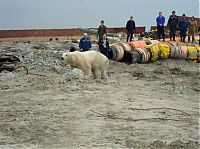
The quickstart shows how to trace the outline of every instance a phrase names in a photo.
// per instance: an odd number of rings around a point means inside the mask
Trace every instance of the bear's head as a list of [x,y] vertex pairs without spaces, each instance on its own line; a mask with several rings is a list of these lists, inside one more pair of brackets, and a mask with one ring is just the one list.
[[68,53],[63,53],[62,55],[62,59],[65,64],[69,64],[72,58],[72,54],[71,56],[70,52],[66,52]]
[[62,59],[65,64],[71,64],[75,62],[75,57],[74,52],[67,52],[62,54]]

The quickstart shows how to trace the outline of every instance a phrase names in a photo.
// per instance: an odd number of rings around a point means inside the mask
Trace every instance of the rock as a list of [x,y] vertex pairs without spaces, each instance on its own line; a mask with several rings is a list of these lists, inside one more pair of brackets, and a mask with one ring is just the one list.
[[75,38],[71,38],[71,42],[74,43],[79,43],[79,39]]
[[155,141],[148,146],[148,148],[153,149],[165,149],[166,147],[166,145],[163,141],[157,140]]
[[52,70],[59,74],[63,74],[65,71],[63,68],[63,67],[55,65],[56,66],[52,67]]
[[122,41],[119,39],[121,38],[116,37],[107,37],[110,43],[114,43]]
[[7,85],[2,85],[1,87],[0,85],[0,90],[7,90],[11,88]]
[[91,29],[80,28],[80,31],[85,32],[83,33],[94,34],[92,35],[97,34],[97,29],[95,29],[89,28]]
[[129,148],[137,149],[141,149],[144,148],[145,144],[144,146],[140,141],[135,141],[134,138],[128,137],[126,140],[126,146]]
[[98,53],[99,49],[98,47],[97,47],[93,47],[89,50],[97,51]]
[[84,74],[82,70],[76,68],[75,67],[72,71],[64,73],[63,76],[67,81],[70,81],[76,79],[80,79],[84,78]]
[[180,149],[178,148],[183,149],[187,149],[185,147],[185,143],[181,142],[183,141],[177,140],[175,141],[174,141],[170,144],[168,145],[168,149]]
[[98,44],[98,40],[96,39],[92,39],[91,42],[93,44]]

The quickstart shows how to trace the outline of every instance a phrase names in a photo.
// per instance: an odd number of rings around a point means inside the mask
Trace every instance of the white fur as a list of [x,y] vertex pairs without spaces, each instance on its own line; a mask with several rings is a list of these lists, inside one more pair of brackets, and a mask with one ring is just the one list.
[[107,57],[100,53],[95,51],[88,51],[84,52],[74,51],[75,52],[71,52],[63,53],[62,57],[65,64],[69,64],[71,68],[71,69],[76,68],[78,68],[82,70],[86,76],[90,77],[91,75],[91,73],[93,73],[95,78],[107,78],[106,71],[107,68],[109,64],[109,61]]

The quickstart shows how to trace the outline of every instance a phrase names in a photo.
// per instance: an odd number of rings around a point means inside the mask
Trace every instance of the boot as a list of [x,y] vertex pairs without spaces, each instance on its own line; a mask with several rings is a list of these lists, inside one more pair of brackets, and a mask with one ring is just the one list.
[[129,39],[129,36],[127,36],[127,43]]
[[193,44],[195,40],[194,39],[194,35],[192,38],[192,42]]
[[190,36],[188,36],[188,43],[190,43]]
[[181,38],[181,43],[183,41],[183,37],[181,35],[180,40]]

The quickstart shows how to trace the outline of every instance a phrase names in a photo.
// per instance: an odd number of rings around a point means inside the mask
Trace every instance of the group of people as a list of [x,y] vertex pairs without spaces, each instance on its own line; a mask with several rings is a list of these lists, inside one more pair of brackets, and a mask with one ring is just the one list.
[[[104,54],[107,58],[108,57],[108,53],[110,48],[109,43],[107,37],[107,28],[104,24],[104,21],[102,20],[97,32],[98,40],[99,49],[100,53]],[[84,51],[88,51],[91,47],[91,43],[90,39],[87,34],[88,33],[84,33],[83,37],[80,40],[79,45],[79,49],[84,52]]]
[[[190,20],[187,20],[186,15],[184,14],[182,15],[180,21],[178,18],[175,11],[172,11],[172,16],[171,14],[168,20],[167,26],[169,27],[170,33],[170,40],[176,41],[175,40],[177,30],[178,31],[180,31],[180,36],[181,42],[185,42],[186,35],[188,34],[188,41],[189,43],[192,36],[192,42],[194,42],[195,38],[194,38],[197,33],[198,28],[196,27],[198,26],[197,22],[194,17],[193,15]],[[162,14],[162,12],[159,12],[159,16],[156,18],[157,28],[157,34],[158,40],[160,40],[162,35],[163,41],[165,41],[165,18]],[[200,31],[200,28],[199,29]]]
[[[194,42],[194,36],[196,35],[197,31],[197,22],[194,17],[193,15],[190,20],[187,20],[186,16],[184,13],[179,21],[178,17],[175,11],[172,11],[172,15],[169,17],[167,25],[169,26],[170,34],[170,40],[171,40],[175,41],[176,33],[178,29],[180,32],[180,37],[182,42],[185,42],[185,39],[188,31],[188,42],[190,42],[190,38],[192,35],[192,42]],[[110,47],[109,44],[107,37],[107,28],[104,24],[104,21],[102,20],[97,32],[98,43],[99,47],[99,51],[103,54],[108,57]],[[162,12],[159,12],[159,16],[156,18],[157,28],[157,34],[158,40],[160,40],[162,35],[163,41],[165,41],[165,18],[162,14]],[[134,19],[133,21],[133,16],[130,16],[130,20],[128,20],[126,24],[127,36],[127,42],[130,41],[130,43],[133,39],[133,34],[135,33],[136,27]],[[84,34],[80,41],[79,46],[80,50],[84,52],[85,51],[87,51],[92,47],[91,44],[90,38],[88,37],[87,33],[84,33]],[[200,33],[200,29],[199,27],[199,31]]]
[[[104,54],[107,58],[109,56],[109,52],[110,48],[108,39],[107,38],[107,28],[104,24],[104,22],[102,19],[101,24],[98,29],[97,34],[99,49],[100,53]],[[80,51],[85,52],[83,51],[88,51],[91,47],[91,43],[90,39],[87,34],[88,33],[84,33],[83,37],[80,39],[79,46]],[[136,27],[135,26],[135,21],[133,20],[133,16],[131,16],[129,21],[128,21],[126,25],[127,33],[127,42],[128,42],[130,38],[130,41],[132,41],[134,32],[135,32]]]

